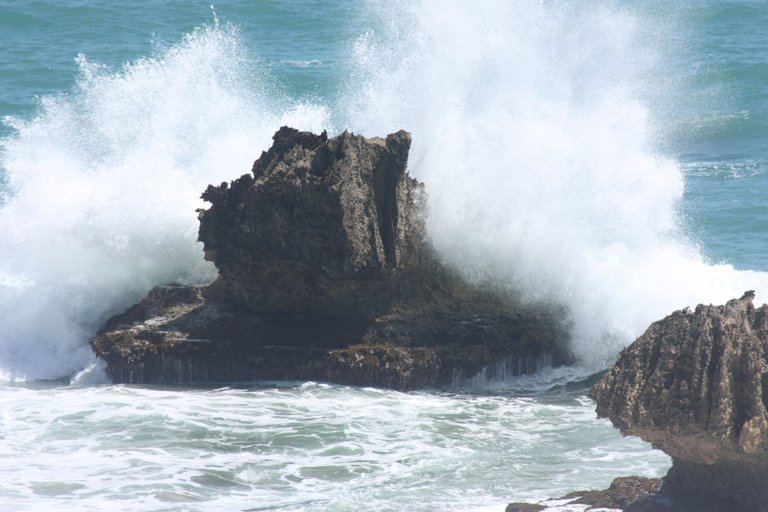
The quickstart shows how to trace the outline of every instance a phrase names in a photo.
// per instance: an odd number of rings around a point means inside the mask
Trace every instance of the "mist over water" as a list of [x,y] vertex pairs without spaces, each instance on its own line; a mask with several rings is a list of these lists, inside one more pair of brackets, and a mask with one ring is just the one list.
[[679,164],[659,150],[662,127],[654,109],[665,92],[656,90],[667,70],[644,20],[629,10],[584,1],[566,4],[490,2],[476,4],[428,2],[370,2],[361,16],[368,29],[348,45],[349,65],[338,79],[346,92],[333,104],[285,97],[234,28],[213,23],[154,55],[113,70],[79,56],[80,75],[73,90],[42,100],[32,120],[5,119],[16,133],[2,142],[1,164],[9,190],[0,216],[0,379],[39,379],[69,375],[92,362],[87,340],[108,316],[139,300],[152,286],[171,281],[206,282],[216,270],[203,262],[194,209],[204,206],[199,196],[206,186],[245,174],[279,125],[335,133],[346,128],[370,137],[405,128],[413,133],[410,173],[426,183],[429,199],[429,233],[443,258],[474,280],[508,289],[530,300],[566,305],[574,327],[574,351],[592,369],[609,364],[617,351],[653,321],[678,308],[701,302],[721,302],[755,288],[761,301],[766,275],[709,263],[682,229],[678,211],[684,184]]

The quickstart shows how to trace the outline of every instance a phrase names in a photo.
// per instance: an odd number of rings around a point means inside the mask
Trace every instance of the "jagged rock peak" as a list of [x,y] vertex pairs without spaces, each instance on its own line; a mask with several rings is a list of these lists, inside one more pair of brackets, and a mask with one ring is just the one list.
[[[256,310],[275,304],[276,296],[281,310],[312,311],[333,306],[334,302],[328,298],[348,295],[333,288],[355,282],[364,289],[363,283],[383,280],[399,270],[424,262],[425,250],[422,213],[422,186],[407,174],[407,161],[411,140],[410,134],[402,130],[383,138],[367,138],[347,132],[329,139],[325,132],[319,135],[284,127],[273,136],[274,144],[254,163],[251,175],[245,175],[231,183],[208,187],[202,197],[212,206],[199,212],[200,224],[199,239],[204,243],[206,258],[214,262],[220,271],[220,286]],[[351,304],[338,305],[340,311]]]

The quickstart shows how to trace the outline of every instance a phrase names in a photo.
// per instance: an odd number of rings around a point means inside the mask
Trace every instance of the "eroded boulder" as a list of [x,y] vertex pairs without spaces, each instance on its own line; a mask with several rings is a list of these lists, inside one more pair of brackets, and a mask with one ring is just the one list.
[[739,299],[735,299],[722,306],[700,305],[694,310],[684,309],[652,324],[646,332],[620,354],[615,365],[591,390],[590,395],[597,401],[597,415],[608,418],[626,435],[636,435],[669,454],[674,464],[664,480],[664,491],[669,494],[726,499],[739,505],[734,510],[768,510],[768,423],[765,413],[768,402],[768,360],[765,353],[768,340],[768,304],[755,309],[753,304],[754,292],[747,292]]

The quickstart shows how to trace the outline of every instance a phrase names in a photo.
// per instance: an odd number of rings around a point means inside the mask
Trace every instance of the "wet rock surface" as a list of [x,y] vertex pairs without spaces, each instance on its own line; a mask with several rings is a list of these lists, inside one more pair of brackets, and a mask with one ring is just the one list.
[[215,263],[220,277],[208,287],[170,285],[156,288],[143,301],[111,319],[90,342],[96,353],[108,362],[108,370],[116,382],[158,383],[223,382],[258,380],[316,380],[346,384],[411,389],[448,384],[481,374],[488,377],[530,373],[542,365],[568,363],[566,314],[552,305],[524,305],[514,298],[483,286],[472,286],[439,262],[426,239],[424,225],[424,187],[406,173],[411,137],[404,130],[382,138],[367,139],[347,132],[334,138],[283,127],[275,134],[273,146],[256,161],[251,172],[230,183],[208,187],[202,197],[212,205],[199,213],[200,231],[206,258]]
[[651,325],[645,333],[621,353],[615,366],[592,388],[590,395],[596,400],[598,416],[606,417],[626,435],[636,435],[669,454],[674,465],[664,479],[663,494],[682,503],[696,503],[707,510],[752,511],[768,511],[768,422],[766,418],[768,399],[768,361],[765,354],[768,341],[768,304],[755,309],[753,304],[754,292],[747,292],[739,299],[732,300],[722,306],[700,305],[694,310],[683,309]]
[[[512,503],[507,506],[506,512],[541,512],[546,510],[555,503],[564,503],[570,505],[585,505],[580,509],[624,509],[634,504],[638,504],[645,501],[651,496],[655,495],[661,489],[661,480],[657,479],[638,477],[623,477],[614,480],[609,489],[598,491],[593,490],[573,492],[563,497],[536,504],[526,503]],[[645,509],[634,509],[638,512]]]

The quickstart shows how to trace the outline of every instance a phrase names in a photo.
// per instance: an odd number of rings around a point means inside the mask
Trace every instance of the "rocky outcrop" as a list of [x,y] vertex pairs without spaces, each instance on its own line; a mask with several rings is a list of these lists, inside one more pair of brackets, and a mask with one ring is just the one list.
[[723,510],[768,511],[768,420],[765,413],[768,403],[768,304],[756,309],[752,303],[754,292],[747,292],[741,299],[729,301],[725,306],[700,305],[695,310],[683,309],[651,325],[645,333],[621,353],[616,364],[589,392],[597,403],[598,416],[609,418],[625,435],[636,435],[668,453],[674,463],[664,480],[664,493],[679,497],[707,497],[731,501],[731,505]]
[[153,289],[145,300],[110,320],[91,342],[116,382],[168,383],[241,381],[263,379],[315,380],[406,389],[447,384],[479,374],[529,373],[544,364],[568,363],[566,316],[554,306],[524,306],[510,296],[470,285],[436,259],[424,234],[424,187],[406,173],[411,136],[402,130],[385,138],[368,139],[346,132],[335,138],[284,128],[275,133],[273,146],[256,161],[251,172],[230,183],[208,187],[202,197],[212,205],[199,213],[200,231],[206,258],[216,264],[220,277],[207,287],[164,286]]

